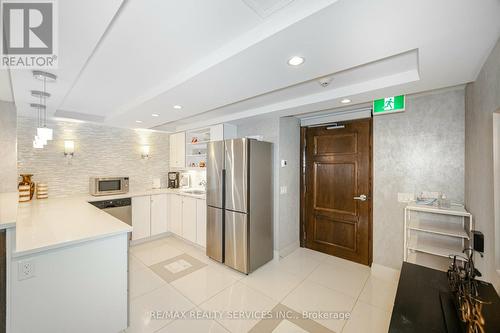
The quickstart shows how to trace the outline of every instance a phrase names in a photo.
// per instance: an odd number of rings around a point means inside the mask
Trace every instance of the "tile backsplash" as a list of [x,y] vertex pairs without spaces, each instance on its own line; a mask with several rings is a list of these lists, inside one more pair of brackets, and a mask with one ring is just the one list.
[[[165,133],[143,130],[136,130],[111,127],[88,123],[82,123],[63,121],[49,121],[48,126],[54,129],[54,138],[44,149],[33,149],[32,141],[36,131],[36,119],[27,117],[18,117],[18,173],[33,173],[35,182],[42,181],[48,183],[49,191],[49,197],[55,197],[87,194],[89,189],[89,176],[130,176],[130,191],[138,191],[152,188],[154,178],[160,178],[162,187],[166,187],[167,175],[169,168],[169,135]],[[69,162],[64,155],[64,140],[74,140],[75,148],[74,156]],[[150,146],[150,159],[141,159],[141,147],[146,145]]]

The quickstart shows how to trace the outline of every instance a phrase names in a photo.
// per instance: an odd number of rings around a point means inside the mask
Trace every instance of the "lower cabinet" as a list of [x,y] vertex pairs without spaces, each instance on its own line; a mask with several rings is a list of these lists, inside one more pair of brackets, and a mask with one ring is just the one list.
[[6,280],[6,273],[7,269],[6,262],[6,230],[0,230],[0,333],[6,333],[6,305],[7,307],[6,298],[6,294],[7,289]]
[[156,195],[151,195],[151,236],[160,234],[168,232],[167,223],[168,217],[167,215],[168,211],[167,198],[168,194],[160,194]]
[[206,247],[206,225],[207,213],[206,200],[200,199],[196,199],[196,216],[197,214],[196,223],[196,232],[197,230],[196,239],[196,243],[203,247]]
[[183,202],[182,207],[182,237],[196,244],[197,238],[197,207],[196,203],[197,199],[190,197],[184,196],[182,199]]
[[132,225],[133,229],[132,234],[132,240],[137,240],[152,236],[151,235],[151,196],[143,196],[139,197],[132,197]]
[[182,220],[183,204],[182,199],[183,197],[179,195],[173,195],[171,196],[170,209],[170,224],[171,228],[170,231],[175,234],[182,236]]
[[134,197],[132,199],[132,225],[133,229],[132,234],[132,240],[138,240],[168,232],[168,194],[157,194],[157,195]]
[[132,240],[138,240],[165,233],[169,231],[193,243],[206,247],[206,200],[182,195],[172,194],[154,194],[156,195],[135,197],[132,198],[132,223],[133,229],[132,236]]

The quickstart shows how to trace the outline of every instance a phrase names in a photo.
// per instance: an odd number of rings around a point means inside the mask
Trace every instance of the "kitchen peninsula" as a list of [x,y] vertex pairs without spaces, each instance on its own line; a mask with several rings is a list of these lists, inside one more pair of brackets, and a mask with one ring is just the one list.
[[23,332],[119,332],[127,327],[128,315],[128,233],[132,231],[132,227],[89,204],[85,198],[62,198],[43,200],[36,200],[29,203],[17,204],[17,193],[0,194],[0,229],[6,229],[7,305],[7,331],[12,333]]

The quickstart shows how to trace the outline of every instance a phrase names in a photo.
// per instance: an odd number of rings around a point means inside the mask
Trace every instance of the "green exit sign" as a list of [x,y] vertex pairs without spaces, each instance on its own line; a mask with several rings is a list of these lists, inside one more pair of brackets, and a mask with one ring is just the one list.
[[373,105],[373,115],[377,115],[397,112],[401,112],[405,110],[405,95],[400,95],[398,96],[393,96],[380,99],[374,100]]

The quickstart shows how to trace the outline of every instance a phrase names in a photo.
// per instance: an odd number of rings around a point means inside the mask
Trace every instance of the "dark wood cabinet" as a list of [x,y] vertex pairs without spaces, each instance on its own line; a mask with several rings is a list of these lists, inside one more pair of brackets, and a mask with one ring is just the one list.
[[[458,333],[465,332],[463,323],[458,320],[458,311],[454,304],[450,304],[449,299],[453,299],[450,291],[446,272],[440,271],[410,263],[404,262],[402,268],[390,324],[389,333],[418,333],[422,332],[449,333]],[[500,299],[492,285],[485,282],[477,282],[480,296],[491,303],[483,307],[483,312],[486,322],[484,333],[500,333]]]
[[0,333],[6,333],[6,234],[5,230],[1,230],[0,233]]

